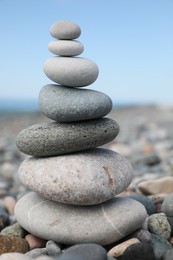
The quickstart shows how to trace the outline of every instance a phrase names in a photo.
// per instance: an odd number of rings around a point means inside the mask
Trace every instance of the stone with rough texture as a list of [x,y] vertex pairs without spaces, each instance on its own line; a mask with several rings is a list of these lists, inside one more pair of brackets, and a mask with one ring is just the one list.
[[79,37],[81,33],[81,30],[79,26],[73,22],[72,21],[64,20],[60,20],[51,25],[50,30],[51,35],[55,38],[57,39],[64,40],[70,40],[75,39]]
[[166,239],[169,239],[171,235],[171,227],[167,219],[165,214],[163,213],[157,213],[159,214],[154,214],[149,217],[148,220],[148,225],[150,232],[160,236]]
[[64,258],[67,255],[75,256],[80,257],[84,260],[107,260],[107,253],[105,249],[101,246],[96,244],[78,244],[73,246],[72,246],[65,250],[65,252],[63,254]]
[[48,84],[41,89],[39,96],[39,105],[42,112],[49,118],[59,122],[69,122],[85,120],[95,119],[103,117],[107,115],[111,111],[112,107],[112,100],[105,94],[101,92],[88,89],[79,89],[52,84]]
[[68,57],[80,55],[83,52],[84,48],[83,44],[82,43],[78,41],[64,40],[55,40],[50,42],[49,42],[48,46],[49,52],[50,50],[53,54],[63,56],[70,56]]
[[28,250],[29,252],[29,245],[27,241],[25,239],[17,237],[8,236],[0,235],[0,254],[5,253],[13,252],[26,253]]
[[56,244],[54,241],[50,240],[48,242],[47,240],[46,246],[47,254],[50,256],[59,256],[57,255],[61,254],[61,249],[60,245]]
[[124,252],[129,246],[133,244],[140,243],[140,241],[136,238],[132,238],[130,239],[125,241],[117,245],[110,250],[109,249],[108,254],[109,256],[118,257],[122,256]]
[[4,229],[4,228],[10,224],[10,221],[9,216],[5,210],[3,209],[5,208],[0,207],[0,231]]
[[129,162],[124,157],[113,151],[101,148],[95,149],[78,153],[62,156],[43,158],[37,158],[31,157],[22,163],[19,169],[19,177],[21,182],[28,188],[37,192],[42,195],[42,196],[51,200],[67,204],[82,205],[91,205],[100,203],[110,199],[128,187],[133,177],[133,170]]
[[26,232],[18,223],[14,223],[13,225],[8,226],[2,230],[0,234],[2,235],[9,236],[19,237],[24,238],[26,234]]
[[79,57],[61,57],[55,56],[57,57],[52,57],[46,60],[43,67],[44,67],[44,71],[47,77],[53,81],[57,83],[65,86],[74,87],[83,87],[87,86],[91,84],[96,80],[98,76],[99,70],[96,64],[92,61],[91,60]]
[[164,193],[173,193],[173,177],[171,176],[166,176],[164,177],[159,179],[146,181],[140,182],[138,186],[139,190],[143,193],[147,195],[152,195]]
[[45,157],[58,155],[91,149],[108,143],[114,139],[117,135],[119,131],[119,127],[116,122],[108,118],[97,119],[88,121],[68,123],[66,124],[54,122],[48,123],[44,123],[31,126],[25,129],[19,133],[16,139],[16,143],[19,150],[24,153],[30,155],[40,157]]
[[136,201],[131,199],[116,197],[104,203],[92,206],[81,206],[67,205],[47,200],[35,193],[31,192],[20,199],[17,203],[15,209],[15,214],[18,222],[27,230],[31,233],[47,240],[52,240],[59,243],[65,244],[90,243],[94,243],[102,245],[107,245],[119,240],[139,228],[144,221],[147,215],[146,211],[143,205]]
[[46,248],[36,248],[34,249],[33,249],[27,252],[26,255],[30,257],[31,258],[35,258],[43,256],[47,256],[47,252]]

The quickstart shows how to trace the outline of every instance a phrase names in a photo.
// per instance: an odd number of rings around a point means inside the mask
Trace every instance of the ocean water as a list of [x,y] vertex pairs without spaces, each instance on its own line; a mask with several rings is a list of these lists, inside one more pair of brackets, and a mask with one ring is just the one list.
[[4,99],[0,99],[0,110],[1,114],[3,112],[35,112],[39,111],[38,102],[37,100],[16,100]]

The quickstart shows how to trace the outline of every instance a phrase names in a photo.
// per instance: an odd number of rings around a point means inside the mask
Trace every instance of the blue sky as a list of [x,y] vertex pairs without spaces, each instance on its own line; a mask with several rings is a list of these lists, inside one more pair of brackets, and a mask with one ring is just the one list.
[[40,90],[42,86],[51,82],[45,75],[43,71],[43,64],[45,60],[53,55],[48,51],[47,47],[48,43],[52,38],[49,33],[50,25],[56,21],[64,19],[70,20],[80,25],[82,33],[79,39],[84,45],[84,52],[80,56],[90,59],[97,63],[99,70],[99,77],[95,83],[87,87],[92,89],[99,90],[107,94],[116,102],[148,102],[169,103],[173,102],[173,1],[171,0],[59,0],[0,0],[0,30],[1,34],[0,41],[0,67],[1,71],[0,82],[0,99],[37,99]]

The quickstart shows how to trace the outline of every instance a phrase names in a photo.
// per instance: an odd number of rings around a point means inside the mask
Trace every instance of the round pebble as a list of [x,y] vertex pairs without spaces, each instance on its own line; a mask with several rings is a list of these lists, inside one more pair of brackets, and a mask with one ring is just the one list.
[[17,237],[8,236],[0,235],[0,254],[5,253],[12,252],[27,253],[25,252],[29,251],[29,245],[27,241],[25,239]]
[[64,259],[66,255],[70,255],[74,256],[81,257],[81,259],[86,260],[107,260],[107,253],[105,249],[101,246],[96,244],[92,244],[88,243],[89,244],[80,244],[72,246],[65,250],[64,254],[63,252]]
[[154,254],[153,249],[151,245],[146,243],[135,243],[137,244],[130,245],[125,251],[123,255],[122,260],[156,260]]
[[171,227],[167,219],[165,214],[163,213],[157,213],[159,214],[154,214],[149,217],[148,220],[148,224],[150,232],[161,236],[162,237],[166,239],[169,239],[171,235]]
[[87,89],[79,89],[67,87],[59,85],[52,84],[48,84],[41,89],[39,96],[39,105],[42,112],[49,118],[59,122],[70,122],[100,118],[105,116],[111,111],[112,107],[112,100],[105,94],[98,91],[91,90]]
[[53,81],[57,83],[65,86],[74,87],[83,87],[87,86],[91,84],[97,79],[99,71],[97,65],[92,61],[88,59],[76,57],[61,57],[55,56],[57,57],[52,57],[46,60],[44,64],[44,71],[47,77],[51,79]]
[[6,196],[4,199],[4,205],[9,214],[10,215],[14,214],[14,208],[16,203],[16,199],[13,198],[15,197],[10,196]]
[[48,46],[49,52],[50,50],[53,54],[63,56],[70,56],[68,57],[80,55],[83,52],[84,48],[83,44],[81,42],[73,40],[74,41],[68,40],[56,40],[49,42]]
[[73,22],[72,21],[64,20],[60,20],[51,25],[50,30],[51,35],[55,38],[57,39],[66,40],[70,40],[75,39],[79,37],[81,33],[81,30],[79,26]]
[[19,150],[24,153],[30,155],[39,157],[43,157],[52,156],[70,153],[89,149],[106,144],[113,140],[117,135],[119,131],[119,127],[116,122],[108,118],[103,118],[87,121],[70,123],[66,124],[54,122],[48,123],[44,123],[31,126],[24,130],[19,133],[16,139],[16,143]]
[[9,236],[19,237],[24,238],[26,234],[26,232],[18,223],[14,223],[13,225],[8,226],[2,230],[0,234],[2,235]]
[[173,193],[168,195],[167,195],[164,200],[161,206],[161,211],[164,212],[167,216],[172,217],[173,217]]
[[37,248],[41,248],[45,247],[46,243],[46,241],[31,234],[27,234],[25,237],[25,239],[28,243],[30,247],[30,250]]
[[[114,198],[104,203],[92,206],[81,206],[67,205],[60,203],[47,200],[35,193],[31,192],[20,199],[17,203],[15,209],[15,214],[18,221],[23,227],[31,233],[47,240],[52,240],[59,243],[70,245],[70,244],[87,243],[94,243],[102,245],[107,245],[119,240],[139,228],[144,221],[147,215],[145,208],[138,202],[132,199],[120,198]],[[70,235],[68,234],[70,229]]]
[[97,148],[89,151],[61,156],[45,158],[37,158],[31,157],[22,163],[19,169],[19,177],[21,181],[26,187],[39,193],[45,198],[67,204],[82,205],[91,205],[100,203],[110,199],[128,187],[133,177],[133,170],[129,162],[122,156],[117,153],[107,149]]
[[57,255],[61,254],[61,247],[54,242],[55,241],[50,240],[48,242],[47,240],[46,246],[47,254],[50,256],[59,256]]

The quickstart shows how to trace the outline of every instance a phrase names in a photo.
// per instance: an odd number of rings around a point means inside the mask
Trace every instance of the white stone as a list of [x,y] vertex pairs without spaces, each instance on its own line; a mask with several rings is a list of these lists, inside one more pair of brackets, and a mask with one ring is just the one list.
[[61,156],[45,158],[44,159],[31,157],[22,163],[19,169],[19,177],[22,183],[30,189],[40,193],[42,196],[52,200],[67,204],[82,205],[91,205],[100,203],[110,199],[128,187],[133,177],[133,170],[129,162],[122,156],[117,153],[107,149],[99,148],[83,152]]
[[21,198],[17,203],[15,209],[15,214],[18,222],[24,229],[38,237],[64,244],[93,243],[103,245],[107,245],[119,240],[136,230],[142,225],[147,215],[146,211],[143,205],[134,200],[125,198],[113,198],[113,199],[101,204],[92,206],[81,206],[67,205],[47,200],[32,192]]
[[44,71],[47,77],[51,79],[53,81],[57,83],[65,86],[74,87],[83,87],[91,84],[97,79],[99,71],[97,65],[93,62],[90,60],[84,58],[74,57],[59,57],[55,56],[57,57],[52,57],[46,60],[44,64]]
[[61,39],[68,40],[75,39],[79,37],[81,33],[81,31],[80,27],[76,24],[70,21],[65,20],[61,20],[56,22],[50,27],[50,32],[53,37],[57,39]]
[[56,40],[49,42],[48,46],[49,52],[50,50],[53,54],[63,56],[75,56],[79,55],[83,52],[84,48],[83,44],[81,42],[73,40]]

